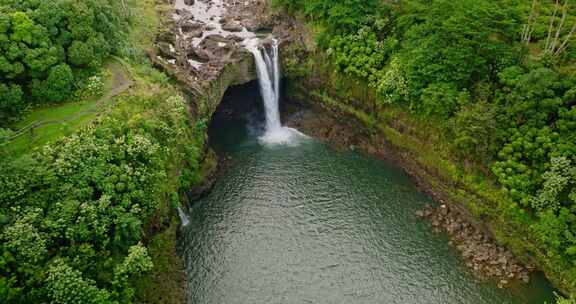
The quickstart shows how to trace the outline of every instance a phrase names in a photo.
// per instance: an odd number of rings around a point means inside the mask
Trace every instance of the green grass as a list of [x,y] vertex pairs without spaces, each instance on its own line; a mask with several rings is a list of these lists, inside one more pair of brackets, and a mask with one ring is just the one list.
[[165,4],[161,4],[162,1],[150,0],[132,0],[131,4],[133,19],[133,24],[128,38],[134,46],[136,46],[142,49],[147,49],[154,48],[154,44],[158,30],[161,26],[161,21],[159,17],[165,10],[169,10],[170,6]]
[[[75,114],[89,109],[94,106],[100,100],[101,96],[94,96],[83,100],[77,101],[71,101],[56,105],[44,107],[35,108],[23,119],[15,124],[12,129],[17,130],[25,127],[31,124],[44,121],[57,120],[62,120]],[[111,90],[113,86],[113,77],[112,70],[113,66],[120,64],[110,60],[105,66],[104,69],[105,80],[104,78],[104,92],[107,92]]]
[[25,134],[10,142],[5,148],[6,152],[11,155],[16,156],[24,154],[34,149],[55,141],[65,136],[71,135],[77,128],[87,124],[99,113],[95,111],[68,122],[45,125]]
[[77,102],[71,102],[56,106],[35,109],[23,120],[14,125],[14,129],[18,130],[32,124],[39,122],[53,120],[61,120],[73,115],[86,109],[95,104],[97,100],[95,97],[90,99]]
[[[107,108],[112,100],[107,100],[102,96],[94,96],[83,100],[77,101],[71,101],[61,104],[33,109],[24,119],[15,124],[12,128],[17,131],[31,125],[40,124],[39,126],[31,129],[15,139],[5,144],[3,148],[4,153],[16,157],[29,152],[36,148],[57,140],[63,137],[71,134],[78,128],[92,121],[96,116]],[[104,68],[104,96],[114,88],[114,71],[123,70],[120,63],[113,61],[109,61]]]

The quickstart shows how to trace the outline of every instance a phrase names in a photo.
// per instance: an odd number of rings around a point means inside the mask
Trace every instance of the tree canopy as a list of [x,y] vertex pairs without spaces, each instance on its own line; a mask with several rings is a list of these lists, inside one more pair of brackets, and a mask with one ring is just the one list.
[[61,102],[69,98],[77,82],[87,75],[86,71],[100,67],[106,57],[115,51],[122,40],[122,20],[119,13],[118,2],[109,0],[88,0],[84,1],[74,0],[36,1],[0,0],[0,126],[5,126],[18,119],[24,110],[33,105],[40,105]]
[[[341,73],[374,89],[377,94],[376,103],[383,105],[393,104],[427,120],[437,121],[456,159],[475,163],[491,172],[489,177],[496,181],[509,201],[498,210],[509,222],[518,223],[530,234],[537,247],[559,269],[567,269],[570,285],[576,289],[576,267],[573,262],[576,257],[576,189],[574,172],[576,165],[576,86],[575,62],[576,5],[570,1],[470,0],[432,0],[370,1],[366,4],[343,0],[275,0],[279,6],[306,16],[320,34],[317,44],[325,50],[334,68]],[[350,12],[344,19],[339,12]],[[364,107],[371,110],[379,107]]]

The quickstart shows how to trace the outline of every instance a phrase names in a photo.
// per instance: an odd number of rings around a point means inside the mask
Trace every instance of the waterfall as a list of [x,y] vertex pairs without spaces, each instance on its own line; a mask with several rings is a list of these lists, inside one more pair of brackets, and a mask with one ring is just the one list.
[[265,134],[260,138],[262,142],[272,144],[287,144],[294,143],[294,138],[303,137],[303,134],[292,128],[283,127],[281,124],[279,109],[280,91],[280,79],[281,77],[279,59],[279,49],[277,40],[271,38],[270,49],[260,45],[260,40],[256,38],[247,41],[246,47],[253,55],[255,60],[260,89],[264,104],[265,111],[266,127]]
[[265,48],[261,48],[256,44],[252,45],[249,49],[254,55],[260,87],[262,97],[264,102],[266,118],[266,132],[274,132],[281,129],[281,125],[279,111],[279,83],[280,73],[278,69],[278,46],[276,40],[272,40],[271,53]]
[[189,223],[189,220],[187,216],[184,211],[183,211],[181,207],[178,207],[177,210],[178,210],[178,214],[180,218],[182,226],[182,227],[186,227]]

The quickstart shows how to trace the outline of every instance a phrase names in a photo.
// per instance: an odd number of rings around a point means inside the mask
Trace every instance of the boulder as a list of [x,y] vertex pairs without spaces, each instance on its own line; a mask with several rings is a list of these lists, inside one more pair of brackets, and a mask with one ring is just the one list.
[[175,12],[177,15],[182,16],[189,14],[189,12],[187,10],[183,9],[176,9]]
[[243,26],[238,22],[229,18],[225,18],[219,21],[222,25],[222,29],[226,31],[233,32],[239,32],[243,30]]
[[158,49],[159,49],[162,56],[169,59],[175,59],[176,57],[176,55],[173,49],[172,45],[166,42],[159,42],[157,45]]
[[245,38],[235,35],[231,35],[227,37],[229,39],[238,43],[243,42]]
[[246,22],[245,25],[247,29],[248,30],[252,32],[267,33],[272,33],[274,27],[257,22]]
[[171,31],[164,31],[158,35],[157,40],[159,42],[165,42],[174,45],[176,40],[176,35]]
[[191,60],[193,60],[200,63],[205,63],[209,61],[210,59],[210,54],[208,54],[205,50],[199,49],[193,49],[193,48],[188,50],[187,54],[187,58]]
[[205,25],[201,23],[197,22],[187,22],[183,24],[182,23],[181,28],[182,32],[189,38],[191,37],[194,38],[201,38],[205,30]]
[[199,30],[203,30],[205,25],[199,22],[186,22],[182,24],[181,27],[182,32],[186,33]]
[[236,23],[229,23],[222,25],[222,29],[226,31],[233,32],[240,32],[244,29],[243,28],[240,24]]
[[189,57],[191,57],[195,60],[201,62],[207,62],[214,58],[214,55],[205,49],[197,48],[198,49],[194,49],[192,54],[189,54]]

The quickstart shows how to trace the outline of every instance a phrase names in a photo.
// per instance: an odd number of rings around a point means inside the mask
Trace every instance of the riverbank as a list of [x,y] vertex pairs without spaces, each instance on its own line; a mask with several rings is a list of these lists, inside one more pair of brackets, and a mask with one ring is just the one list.
[[469,272],[455,250],[446,245],[446,236],[431,232],[428,224],[416,218],[414,213],[428,203],[432,203],[432,199],[418,191],[411,179],[394,163],[381,160],[358,152],[338,151],[316,139],[304,138],[289,145],[268,146],[260,141],[264,117],[253,112],[263,112],[261,105],[231,108],[225,105],[260,103],[257,84],[230,89],[231,98],[223,102],[208,131],[214,148],[227,158],[227,166],[212,191],[195,204],[189,214],[190,224],[183,229],[179,240],[188,271],[187,299],[189,303],[272,303],[279,301],[293,303],[387,303],[395,301],[405,303],[526,303],[541,304],[554,298],[546,281],[539,278],[526,285],[519,285],[512,288],[498,289],[495,282],[481,282]]
[[[311,135],[333,140],[341,148],[361,149],[371,154],[390,159],[402,166],[417,182],[421,189],[431,195],[441,204],[447,204],[469,223],[482,232],[482,236],[509,250],[525,266],[521,269],[537,269],[543,271],[556,287],[569,294],[573,289],[563,265],[552,259],[531,239],[527,229],[519,223],[512,222],[502,211],[510,201],[491,178],[487,177],[487,169],[475,163],[462,163],[454,158],[449,143],[442,138],[441,133],[432,120],[424,121],[397,106],[377,104],[376,93],[365,82],[338,74],[325,54],[315,46],[314,30],[303,21],[294,21],[288,30],[291,43],[284,48],[283,53],[288,99],[300,102],[305,101],[315,108],[330,113],[337,123],[323,127],[316,124],[308,128],[297,123],[292,125],[309,131]],[[512,283],[508,278],[496,276],[501,283]],[[523,270],[513,277],[525,278]]]
[[[284,42],[284,68],[290,81],[288,92],[293,99],[308,100],[335,115],[339,123],[326,128],[308,128],[309,134],[322,138],[333,138],[342,149],[362,149],[369,153],[393,159],[415,178],[422,189],[434,196],[438,202],[449,205],[458,215],[459,220],[469,222],[478,232],[472,235],[481,235],[481,242],[470,244],[467,249],[486,242],[490,248],[495,242],[510,249],[527,267],[520,267],[513,257],[501,264],[512,265],[518,271],[492,271],[500,274],[488,275],[498,279],[502,286],[508,285],[510,277],[526,281],[526,271],[533,269],[532,264],[543,270],[552,278],[559,272],[551,265],[520,228],[506,222],[506,218],[496,212],[494,207],[508,201],[491,180],[485,177],[486,170],[473,164],[460,164],[451,158],[448,143],[443,142],[433,122],[422,122],[399,108],[378,106],[375,101],[374,93],[367,85],[335,73],[322,52],[314,48],[314,36],[305,23],[287,18],[279,18],[281,22],[266,25],[267,30],[273,27],[274,34]],[[198,121],[208,121],[217,108],[226,90],[231,86],[256,79],[251,55],[234,46],[233,40],[211,37],[201,48],[179,49],[178,37],[170,38],[175,33],[172,27],[159,34],[158,47],[148,52],[152,60],[176,79],[191,96],[191,113]],[[183,66],[178,62],[187,56],[198,58],[199,53],[217,55],[204,58],[207,70],[198,69],[191,63]],[[188,34],[182,41],[199,35],[195,32],[206,25],[170,22],[171,26],[185,27]],[[227,49],[224,61],[220,61],[216,46],[221,44]],[[361,134],[344,135],[345,129],[359,127]],[[499,254],[483,260],[510,255],[508,251],[498,249]],[[558,274],[554,280],[557,286],[567,286]],[[351,118],[355,118],[358,124],[342,125]],[[171,11],[166,10],[163,18],[171,18]],[[186,12],[178,11],[178,15],[186,17]],[[231,23],[243,21],[232,18]],[[471,268],[481,265],[472,263]],[[445,228],[449,225],[438,225]],[[472,256],[471,260],[479,260]]]
[[358,150],[363,152],[399,165],[411,175],[422,192],[428,193],[437,200],[438,205],[429,205],[424,209],[417,212],[415,216],[429,220],[432,225],[434,231],[447,233],[451,240],[450,244],[460,252],[468,267],[480,278],[496,280],[501,288],[505,287],[515,281],[530,282],[529,274],[536,269],[530,265],[524,265],[515,258],[510,250],[498,245],[493,236],[482,223],[472,218],[470,214],[461,208],[446,204],[446,195],[433,188],[419,173],[422,168],[415,166],[406,159],[396,147],[387,142],[385,138],[372,131],[354,117],[347,113],[340,112],[326,105],[320,106],[313,102],[304,103],[292,100],[287,107],[287,112],[284,116],[288,126],[296,128],[309,135],[326,142],[339,150]]

